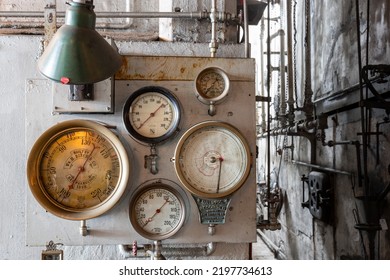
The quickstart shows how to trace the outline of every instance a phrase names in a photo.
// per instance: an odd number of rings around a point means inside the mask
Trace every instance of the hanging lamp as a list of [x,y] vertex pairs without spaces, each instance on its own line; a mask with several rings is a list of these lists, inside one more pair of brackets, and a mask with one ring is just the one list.
[[43,53],[38,62],[38,68],[41,74],[51,80],[65,84],[71,84],[78,85],[95,83],[106,79],[114,75],[116,71],[120,68],[122,61],[121,57],[115,49],[95,30],[96,16],[93,10],[93,4],[75,0],[70,2],[65,17],[65,23],[55,34]]

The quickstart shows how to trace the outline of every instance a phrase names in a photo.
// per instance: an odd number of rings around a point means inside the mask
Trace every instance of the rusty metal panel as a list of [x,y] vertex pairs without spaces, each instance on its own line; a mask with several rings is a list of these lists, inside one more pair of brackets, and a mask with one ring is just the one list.
[[[39,128],[26,127],[26,144],[28,152],[37,137],[53,124],[67,119],[86,118],[106,123],[115,126],[118,135],[127,148],[132,164],[131,178],[126,193],[118,204],[103,216],[86,221],[91,234],[82,237],[79,232],[79,222],[59,219],[42,209],[29,193],[27,197],[27,231],[27,244],[31,246],[44,246],[49,239],[68,245],[130,244],[136,239],[139,243],[150,242],[137,234],[130,224],[129,215],[129,203],[132,192],[146,181],[159,178],[168,179],[180,185],[171,160],[181,135],[192,126],[202,121],[213,120],[228,122],[240,130],[248,142],[252,156],[256,156],[255,95],[255,64],[253,59],[182,57],[171,57],[125,56],[122,68],[115,77],[115,109],[113,114],[52,114],[52,104],[39,102],[39,96],[26,95],[26,118],[28,123],[40,123]],[[127,134],[122,119],[122,109],[125,102],[132,93],[145,86],[161,86],[172,92],[180,102],[182,116],[177,135],[157,147],[158,155],[158,175],[151,174],[150,170],[144,168],[145,155],[150,155],[150,147],[136,141]],[[187,193],[190,211],[186,221],[181,230],[169,240],[164,240],[163,243],[191,243],[218,242],[239,243],[256,242],[256,177],[255,158],[252,159],[253,164],[248,178],[244,184],[233,196],[227,212],[225,224],[217,225],[215,235],[208,235],[208,226],[199,223],[199,214],[195,201],[191,195]],[[217,105],[217,113],[213,116],[208,115],[208,106],[200,102],[195,95],[195,78],[202,69],[216,65],[226,72],[230,80],[230,90],[225,100]],[[44,90],[38,90],[41,95],[47,95]]]
[[253,68],[254,66],[254,61],[249,59],[239,58],[230,59],[222,58],[200,57],[196,58],[190,57],[171,57],[167,56],[163,57],[143,56],[124,56],[122,66],[114,78],[117,80],[141,80],[164,81],[194,81],[198,73],[205,68],[211,66],[219,67],[223,69],[227,72],[231,81],[254,81],[254,75],[248,75],[248,67]]

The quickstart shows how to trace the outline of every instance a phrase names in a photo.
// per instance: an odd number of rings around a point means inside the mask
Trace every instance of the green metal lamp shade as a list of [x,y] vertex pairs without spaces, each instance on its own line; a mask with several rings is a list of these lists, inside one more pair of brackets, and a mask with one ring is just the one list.
[[98,82],[113,76],[120,67],[122,63],[121,57],[117,52],[95,29],[96,17],[92,5],[72,2],[69,2],[70,6],[66,12],[65,23],[55,34],[38,62],[38,68],[42,75],[54,81],[69,84],[89,84]]

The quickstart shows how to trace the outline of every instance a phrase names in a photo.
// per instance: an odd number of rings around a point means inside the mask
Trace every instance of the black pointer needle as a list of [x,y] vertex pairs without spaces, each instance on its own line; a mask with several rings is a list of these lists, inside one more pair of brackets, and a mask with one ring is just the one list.
[[218,176],[217,189],[216,193],[219,193],[220,183],[221,173],[222,163],[224,159],[221,157],[219,157],[220,164],[219,165],[219,171]]

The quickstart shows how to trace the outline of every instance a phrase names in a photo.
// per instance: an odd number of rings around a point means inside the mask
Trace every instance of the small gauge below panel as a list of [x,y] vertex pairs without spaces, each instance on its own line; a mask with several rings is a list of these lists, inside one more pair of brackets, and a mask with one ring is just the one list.
[[179,102],[173,94],[168,90],[162,87],[152,86],[147,86],[139,89],[129,96],[125,103],[123,110],[123,121],[126,129],[131,136],[137,140],[149,144],[157,144],[166,140],[177,132],[180,121],[181,114]]
[[136,190],[131,199],[129,211],[130,221],[135,230],[142,236],[150,240],[163,240],[173,236],[179,231],[186,219],[188,209],[187,208],[189,204],[185,194],[178,185],[171,181],[162,179],[152,181],[148,181],[143,184]]

